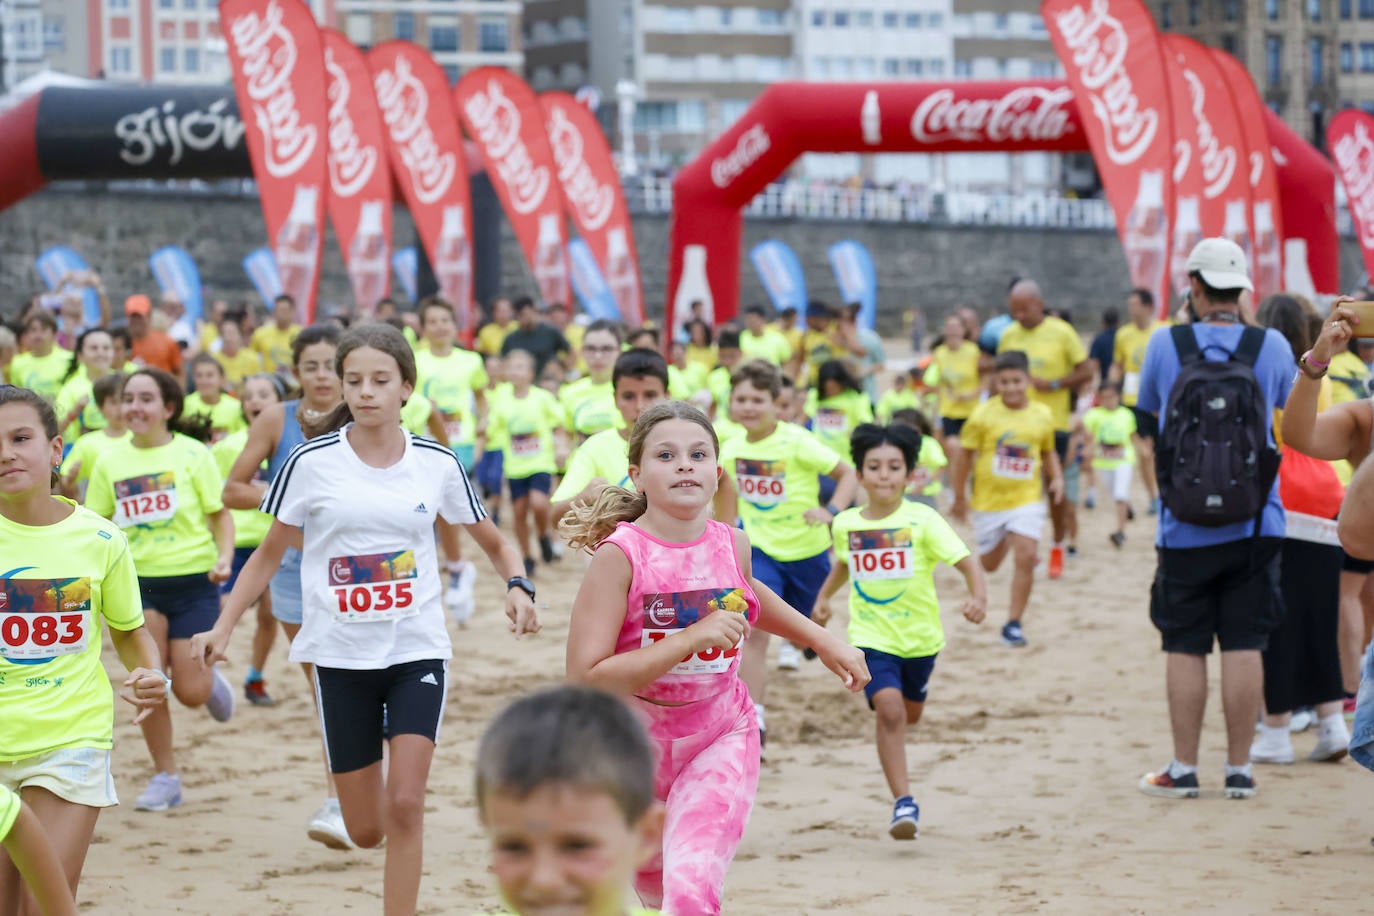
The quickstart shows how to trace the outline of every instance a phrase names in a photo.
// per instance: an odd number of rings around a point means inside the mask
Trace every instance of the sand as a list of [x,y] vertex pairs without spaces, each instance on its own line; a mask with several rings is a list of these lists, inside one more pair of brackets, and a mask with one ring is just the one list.
[[[914,791],[922,807],[920,840],[900,844],[886,835],[891,805],[872,743],[872,718],[861,697],[847,694],[817,662],[775,677],[769,702],[769,752],[752,821],[726,885],[725,912],[737,914],[907,914],[922,912],[1166,913],[1182,909],[1222,912],[1359,912],[1371,890],[1374,775],[1349,762],[1316,765],[1302,760],[1316,738],[1297,735],[1298,765],[1256,768],[1260,794],[1251,801],[1225,801],[1220,794],[1224,748],[1215,662],[1201,759],[1202,797],[1192,802],[1141,796],[1135,782],[1171,757],[1161,654],[1146,613],[1153,567],[1152,520],[1141,515],[1123,552],[1108,544],[1109,512],[1082,512],[1081,553],[1059,581],[1037,581],[1026,626],[1030,647],[1015,651],[999,644],[1009,573],[992,576],[989,620],[977,628],[957,616],[960,576],[947,569],[938,575],[949,642],[937,665],[925,717],[908,742]],[[240,707],[230,723],[217,725],[202,710],[173,709],[186,803],[165,814],[136,813],[131,805],[152,770],[130,712],[118,711],[114,762],[122,805],[101,817],[82,883],[82,912],[246,914],[380,913],[382,852],[334,852],[306,839],[305,824],[322,799],[321,765],[307,685],[279,642],[267,670],[276,708]],[[448,710],[431,778],[421,913],[469,914],[498,905],[471,793],[472,756],[483,724],[509,697],[561,678],[567,616],[585,565],[571,555],[538,576],[546,628],[535,638],[515,642],[499,612],[502,586],[487,566],[478,583],[479,614],[455,639]],[[250,617],[235,638],[228,674],[241,681],[252,627]],[[834,629],[846,620],[838,598]]]

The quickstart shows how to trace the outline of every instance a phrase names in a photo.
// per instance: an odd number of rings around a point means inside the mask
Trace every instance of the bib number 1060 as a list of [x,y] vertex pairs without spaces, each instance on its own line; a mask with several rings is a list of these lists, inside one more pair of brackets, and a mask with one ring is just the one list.
[[341,614],[374,612],[378,614],[409,608],[413,601],[410,581],[396,581],[338,587],[333,589],[338,603],[338,610]]

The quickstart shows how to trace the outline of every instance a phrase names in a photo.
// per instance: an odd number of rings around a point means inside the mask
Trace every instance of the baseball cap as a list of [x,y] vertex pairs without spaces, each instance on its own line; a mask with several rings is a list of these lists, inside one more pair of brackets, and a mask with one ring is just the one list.
[[1249,278],[1246,257],[1239,245],[1225,238],[1203,238],[1192,250],[1186,262],[1186,270],[1190,272],[1197,271],[1208,286],[1218,290],[1241,289],[1253,291],[1253,286]]
[[135,294],[126,298],[124,305],[124,311],[126,315],[140,315],[147,316],[151,313],[152,307],[152,303],[148,296],[141,294]]

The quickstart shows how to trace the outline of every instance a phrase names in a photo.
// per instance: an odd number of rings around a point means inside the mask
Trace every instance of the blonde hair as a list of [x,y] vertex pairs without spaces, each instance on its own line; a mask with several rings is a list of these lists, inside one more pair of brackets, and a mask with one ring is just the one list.
[[[634,521],[643,515],[649,505],[644,493],[618,486],[607,486],[592,504],[574,503],[559,524],[559,532],[572,548],[591,552],[597,544],[611,534],[620,521]],[[719,455],[719,442],[710,420],[700,409],[684,401],[673,400],[659,402],[641,413],[629,437],[628,464],[638,466],[641,462],[645,443],[651,430],[664,421],[677,419],[695,423],[708,432],[715,455]]]

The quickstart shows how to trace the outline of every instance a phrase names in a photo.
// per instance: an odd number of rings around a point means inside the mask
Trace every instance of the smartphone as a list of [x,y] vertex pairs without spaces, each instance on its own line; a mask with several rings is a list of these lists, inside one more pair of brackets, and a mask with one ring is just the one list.
[[[63,303],[63,296],[55,293],[48,293],[40,296],[39,301],[40,306],[51,311],[57,312],[61,310]],[[1374,307],[1374,302],[1370,304]]]
[[1353,336],[1357,338],[1374,338],[1374,301],[1356,301],[1343,303],[1342,308],[1348,309],[1356,315],[1358,322],[1353,328]]

